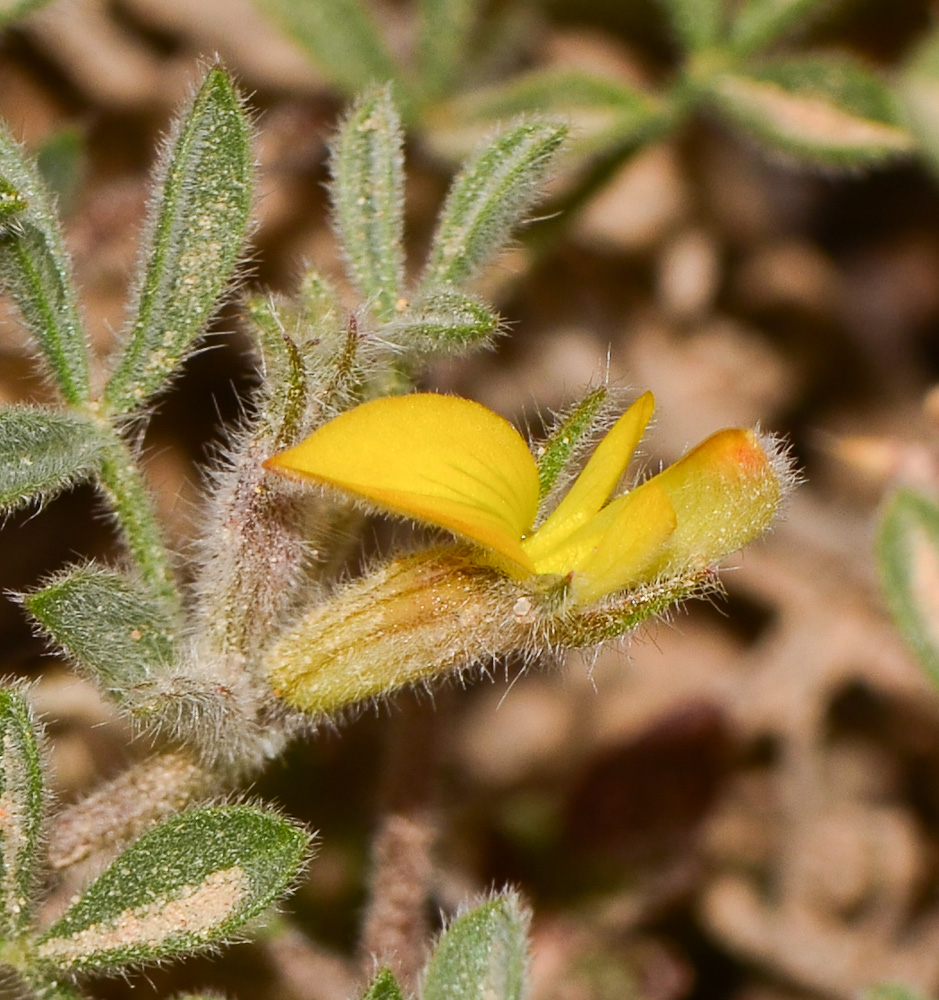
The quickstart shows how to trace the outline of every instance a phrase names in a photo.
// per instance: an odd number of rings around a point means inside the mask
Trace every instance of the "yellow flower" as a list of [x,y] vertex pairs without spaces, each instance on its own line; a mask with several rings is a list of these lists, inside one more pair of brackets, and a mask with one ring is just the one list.
[[785,481],[785,462],[751,430],[731,429],[712,436],[672,466],[637,487],[610,500],[652,415],[653,399],[647,392],[628,408],[607,433],[556,508],[539,522],[539,481],[537,464],[524,440],[506,420],[477,403],[450,395],[420,394],[379,398],[343,413],[292,448],[269,459],[265,467],[289,476],[336,488],[379,509],[441,527],[482,549],[478,560],[519,581],[563,582],[574,606],[585,606],[610,594],[651,581],[707,568],[763,531],[777,510]]

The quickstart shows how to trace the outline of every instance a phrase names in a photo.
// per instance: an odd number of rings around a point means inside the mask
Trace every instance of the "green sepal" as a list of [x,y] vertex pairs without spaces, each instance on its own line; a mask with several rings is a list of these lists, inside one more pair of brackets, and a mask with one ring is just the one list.
[[385,327],[382,334],[384,340],[409,351],[457,353],[486,343],[499,330],[499,316],[476,298],[451,287],[439,287],[425,291],[394,320]]
[[36,407],[15,406],[0,410],[0,514],[34,502],[43,503],[56,494],[82,481],[93,477],[101,464],[106,446],[105,438],[90,421],[71,413]]
[[[715,593],[715,579],[706,571],[685,576],[667,577],[653,584],[646,584],[619,593],[604,601],[600,606],[572,612],[555,618],[544,640],[554,648],[592,648],[598,645],[627,635],[649,620],[661,616],[679,602]],[[556,584],[554,592],[544,596],[555,599],[560,607],[566,602],[567,579]]]
[[724,33],[725,23],[725,0],[661,0],[676,35],[684,48],[692,52],[713,47],[720,41]]
[[904,120],[918,142],[919,149],[934,173],[939,172],[939,26],[928,32],[914,49],[897,78],[896,92],[903,108]]
[[417,73],[421,99],[425,102],[437,99],[451,90],[470,63],[471,37],[480,7],[478,0],[419,0],[417,59]]
[[432,116],[435,133],[454,133],[458,143],[462,134],[475,132],[496,122],[533,112],[551,115],[571,123],[572,132],[564,150],[572,154],[584,155],[606,150],[611,146],[622,147],[653,133],[663,111],[661,101],[649,93],[620,81],[575,69],[552,69],[535,71],[515,77],[506,83],[462,95],[433,110]]
[[38,940],[35,953],[39,962],[70,970],[101,969],[158,960],[192,952],[231,938],[246,922],[263,911],[288,889],[304,862],[311,840],[304,831],[274,814],[245,806],[221,806],[190,810],[149,831],[118,856],[69,909]]
[[359,99],[341,125],[332,146],[330,191],[332,196],[334,221],[352,281],[377,317],[387,321],[395,315],[404,280],[403,221],[404,194],[403,155],[403,136],[399,117],[388,87],[371,91]]
[[767,46],[793,31],[805,31],[820,14],[830,12],[832,4],[829,0],[744,0],[735,11],[730,32],[730,48],[739,56],[747,55]]
[[162,601],[141,584],[112,570],[91,566],[72,568],[42,588],[23,597],[23,604],[52,641],[58,646],[102,689],[122,703],[132,699],[136,689],[168,671],[174,662],[173,628]]
[[360,340],[354,319],[343,312],[340,302],[329,284],[313,271],[305,276],[296,298],[290,301],[279,298],[249,299],[248,310],[254,325],[253,332],[261,357],[266,395],[261,401],[264,411],[262,422],[276,435],[278,448],[296,442],[299,431],[307,432],[329,413],[348,404],[363,375],[359,356]]
[[189,108],[177,123],[176,135],[163,168],[161,199],[155,204],[132,315],[124,335],[125,345],[104,392],[104,401],[111,411],[122,415],[138,407],[161,388],[192,349],[202,333],[230,279],[246,238],[252,191],[252,165],[248,123],[238,95],[225,71],[217,67],[210,70]]
[[326,3],[315,0],[258,0],[259,6],[297,43],[305,49],[331,82],[349,95],[358,93],[368,87],[394,80],[400,82],[398,69],[365,3],[360,0],[330,0]]
[[0,126],[0,180],[7,197],[13,196],[16,207],[15,225],[0,225],[0,287],[15,303],[38,345],[50,372],[64,399],[73,404],[88,400],[90,389],[86,341],[72,283],[70,264],[54,209],[38,173],[5,127]]
[[509,127],[478,151],[464,167],[453,182],[440,215],[422,282],[423,288],[449,284],[459,285],[468,280],[501,250],[539,193],[539,185],[567,131],[565,126],[547,119],[531,118]]
[[739,72],[717,73],[704,82],[707,98],[727,117],[770,150],[811,165],[845,168],[868,166],[913,151],[913,139],[901,123],[898,102],[889,88],[876,74],[849,57],[815,56],[784,59]]
[[0,936],[7,938],[14,937],[26,928],[32,915],[36,883],[37,861],[43,828],[45,799],[42,763],[36,724],[29,706],[22,694],[13,688],[0,688]]
[[378,972],[363,995],[361,1000],[404,1000],[404,995],[393,973],[388,968],[382,968]]
[[921,666],[935,683],[939,684],[939,616],[935,599],[939,586],[939,507],[932,500],[908,490],[901,490],[892,498],[883,515],[877,541],[877,557],[881,586],[895,623],[914,653]]
[[504,893],[456,918],[438,940],[427,966],[422,996],[424,1000],[486,1000],[491,997],[500,1000],[521,1000],[525,993],[528,971],[528,946],[527,937],[529,916],[515,893]]
[[297,439],[306,412],[308,392],[307,374],[298,346],[284,328],[274,302],[269,298],[255,298],[246,303],[247,316],[253,321],[252,331],[259,349],[265,392],[259,394],[259,409],[257,425],[260,432],[269,434],[277,450],[286,447]]
[[536,446],[535,451],[539,482],[539,498],[544,499],[555,485],[561,473],[565,470],[586,441],[592,438],[599,419],[604,416],[609,398],[608,389],[600,385],[559,417],[547,438]]

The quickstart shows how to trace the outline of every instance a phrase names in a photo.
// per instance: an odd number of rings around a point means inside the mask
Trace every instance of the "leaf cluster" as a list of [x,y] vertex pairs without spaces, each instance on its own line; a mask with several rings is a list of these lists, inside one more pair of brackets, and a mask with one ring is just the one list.
[[549,114],[570,122],[573,134],[566,154],[577,166],[563,201],[568,207],[583,202],[612,171],[642,147],[679,131],[693,114],[721,119],[773,156],[799,166],[834,171],[867,169],[918,152],[934,167],[939,161],[936,146],[936,81],[939,70],[939,30],[933,29],[889,77],[846,50],[809,48],[804,39],[815,24],[832,15],[831,0],[660,0],[677,51],[674,69],[660,86],[648,86],[579,67],[524,69],[497,82],[507,61],[497,55],[506,45],[514,50],[514,65],[531,64],[521,5],[503,7],[497,17],[478,0],[414,0],[410,20],[413,27],[410,58],[400,58],[367,0],[347,0],[333,4],[299,4],[286,0],[256,0],[259,9],[305,50],[334,86],[349,94],[377,84],[392,83],[409,123],[418,127],[428,145],[439,151],[464,150],[468,141],[501,120],[527,113]]
[[[333,141],[331,190],[334,222],[357,301],[346,303],[314,269],[304,275],[294,298],[255,296],[245,303],[245,322],[258,354],[259,384],[252,404],[209,476],[203,535],[191,555],[193,586],[181,586],[140,462],[138,433],[236,284],[250,226],[252,193],[251,124],[243,102],[224,69],[214,65],[177,120],[160,159],[131,302],[110,363],[102,367],[90,350],[53,199],[35,163],[0,125],[0,287],[13,302],[38,348],[40,363],[58,398],[55,404],[0,408],[0,514],[44,503],[79,482],[94,482],[126,542],[124,564],[68,566],[20,599],[39,631],[157,742],[157,754],[47,825],[40,736],[22,690],[0,689],[0,961],[12,966],[36,995],[74,995],[72,976],[183,955],[230,940],[290,887],[308,854],[309,836],[274,812],[246,805],[192,805],[225,791],[278,755],[295,729],[257,667],[260,653],[302,603],[318,600],[326,566],[311,557],[312,538],[335,527],[344,511],[265,478],[262,461],[332,414],[369,396],[410,387],[428,357],[485,345],[498,330],[500,318],[467,287],[508,240],[529,209],[566,129],[549,119],[529,117],[511,124],[471,157],[450,188],[425,265],[412,280],[404,252],[404,145],[401,118],[388,88],[372,88],[352,108]],[[427,997],[451,995],[438,982],[455,961],[477,969],[480,995],[491,995],[489,948],[515,947],[504,977],[506,998],[518,996],[524,962],[524,919],[513,897],[503,897],[458,920],[442,939],[427,974]],[[64,867],[117,844],[122,851],[50,927],[38,924],[40,870]],[[371,988],[374,996],[396,996],[393,976],[383,972]]]

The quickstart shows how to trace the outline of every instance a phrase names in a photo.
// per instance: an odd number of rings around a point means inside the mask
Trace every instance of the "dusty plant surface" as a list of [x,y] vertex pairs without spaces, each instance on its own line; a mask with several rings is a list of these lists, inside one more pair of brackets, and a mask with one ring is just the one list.
[[[723,126],[704,118],[632,158],[542,240],[522,239],[482,281],[512,329],[493,352],[435,366],[425,387],[465,395],[532,427],[597,377],[657,393],[657,424],[645,448],[649,468],[674,459],[688,444],[725,425],[759,423],[790,435],[807,480],[774,533],[733,560],[724,598],[690,606],[616,649],[523,672],[510,660],[476,685],[398,696],[389,705],[299,743],[255,787],[320,830],[320,856],[289,906],[310,937],[284,929],[227,953],[224,962],[190,961],[107,987],[110,995],[162,995],[211,985],[233,997],[344,1000],[374,950],[396,950],[404,978],[422,964],[415,947],[442,907],[493,885],[516,884],[533,905],[533,1000],[848,997],[885,978],[939,991],[939,692],[918,668],[889,620],[874,574],[874,535],[883,498],[899,483],[939,492],[939,182],[914,160],[839,178],[773,161]],[[0,113],[34,149],[65,126],[79,129],[83,159],[77,184],[62,208],[95,348],[106,353],[126,295],[156,138],[210,56],[220,55],[256,108],[259,201],[247,287],[289,289],[302,259],[330,260],[332,239],[324,209],[325,145],[344,98],[244,0],[77,0],[45,8],[0,40]],[[198,513],[200,465],[252,380],[235,316],[227,310],[147,429],[147,467],[178,545],[189,542]],[[29,678],[51,731],[58,799],[72,802],[146,752],[94,693],[43,651],[14,604],[0,601],[0,643],[18,676]],[[558,3],[534,10],[526,59],[549,65],[599,65],[622,78],[654,80],[668,70],[671,49],[652,6]],[[114,541],[89,489],[61,497],[39,515],[17,514],[3,532],[0,585],[19,591],[69,561],[110,553]],[[888,67],[926,24],[927,4],[873,1],[823,23],[816,31]],[[408,146],[410,234],[417,250],[425,242],[450,169],[432,143],[418,137]],[[11,323],[0,324],[0,400],[42,400],[46,391]],[[406,7],[374,5],[393,37],[407,37]],[[376,520],[369,545],[385,551],[405,529]],[[372,555],[353,552],[346,573]]]

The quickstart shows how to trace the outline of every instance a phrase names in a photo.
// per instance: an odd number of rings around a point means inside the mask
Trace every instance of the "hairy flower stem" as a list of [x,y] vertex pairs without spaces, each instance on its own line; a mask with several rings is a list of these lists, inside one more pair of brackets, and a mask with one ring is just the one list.
[[409,990],[415,989],[425,959],[424,944],[430,931],[428,924],[428,902],[433,882],[433,857],[436,834],[432,805],[436,794],[438,713],[435,706],[408,702],[391,719],[384,750],[382,785],[382,813],[372,841],[371,872],[359,946],[360,962],[365,972],[374,967],[376,960],[392,969],[398,982]]
[[55,820],[50,832],[48,853],[50,866],[59,871],[102,851],[115,849],[161,819],[174,814],[211,790],[216,779],[184,753],[172,751],[157,755],[133,766],[83,800],[64,810]]

